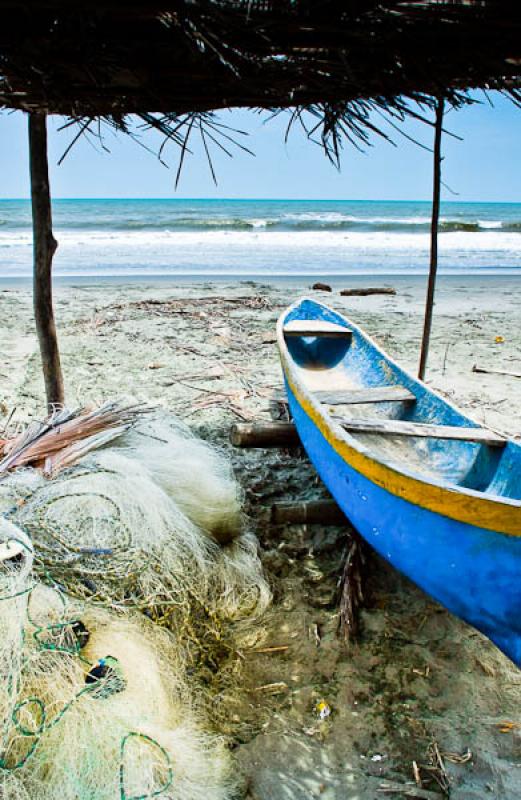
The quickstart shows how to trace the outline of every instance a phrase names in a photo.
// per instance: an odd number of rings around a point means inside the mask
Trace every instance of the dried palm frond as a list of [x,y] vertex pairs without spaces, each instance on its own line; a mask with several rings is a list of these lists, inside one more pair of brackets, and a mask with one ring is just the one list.
[[13,469],[24,466],[43,468],[46,475],[54,476],[62,469],[75,463],[87,453],[106,444],[131,428],[143,414],[150,412],[152,407],[142,404],[130,404],[119,401],[109,401],[98,408],[82,407],[74,410],[62,409],[52,414],[43,421],[33,422],[20,434],[4,443],[3,449],[4,457],[0,462],[0,475]]

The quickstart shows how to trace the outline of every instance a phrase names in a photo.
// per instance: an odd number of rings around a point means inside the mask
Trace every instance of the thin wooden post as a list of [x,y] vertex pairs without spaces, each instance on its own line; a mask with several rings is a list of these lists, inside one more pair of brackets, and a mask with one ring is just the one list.
[[34,312],[44,377],[47,404],[50,412],[55,406],[64,404],[64,389],[52,299],[52,260],[58,245],[52,233],[52,216],[48,169],[46,114],[32,111],[29,115],[29,142],[33,235],[33,256],[34,260],[33,281],[33,298]]
[[425,312],[423,336],[421,348],[419,370],[419,379],[424,379],[429,348],[437,270],[438,260],[438,231],[441,181],[441,144],[444,109],[444,99],[439,97],[436,108],[434,153],[433,188],[433,201],[432,206],[431,229],[430,266]]

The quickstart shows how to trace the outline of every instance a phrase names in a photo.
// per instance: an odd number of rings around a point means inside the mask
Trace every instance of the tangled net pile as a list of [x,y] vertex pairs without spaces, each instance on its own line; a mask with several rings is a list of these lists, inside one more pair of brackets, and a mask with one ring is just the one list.
[[222,683],[237,676],[237,651],[255,637],[256,622],[271,599],[261,571],[254,537],[242,531],[241,496],[226,459],[165,413],[141,414],[105,446],[92,449],[49,481],[41,470],[26,466],[5,474],[0,483],[0,652],[0,795],[3,800],[27,800],[40,797],[70,800],[142,800],[153,797],[218,800],[235,796],[237,781],[220,737],[210,733],[202,682],[210,692],[209,672]]

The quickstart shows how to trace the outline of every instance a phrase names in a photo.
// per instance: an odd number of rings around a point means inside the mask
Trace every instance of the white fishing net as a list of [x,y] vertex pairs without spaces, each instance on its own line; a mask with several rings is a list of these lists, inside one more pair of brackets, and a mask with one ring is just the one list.
[[46,485],[48,482],[42,474],[37,470],[29,467],[27,468],[21,468],[0,477],[0,514],[3,515],[14,513],[19,506],[29,497],[41,487]]
[[232,541],[243,529],[242,494],[235,478],[229,461],[219,449],[194,436],[188,427],[172,415],[160,411],[150,415],[146,415],[129,431],[114,442],[113,448],[138,461],[149,473],[151,477],[176,503],[192,522],[221,543]]
[[[165,413],[143,414],[134,426],[98,449],[92,436],[78,447],[85,455],[50,479],[28,465],[4,474],[0,482],[0,704],[0,797],[4,800],[129,800],[159,796],[175,800],[221,800],[234,796],[236,782],[227,750],[213,731],[225,729],[226,697],[238,695],[244,660],[243,650],[263,637],[259,619],[269,604],[270,592],[262,573],[255,536],[243,531],[240,490],[224,455],[194,437],[187,428]],[[88,683],[88,672],[102,667],[109,675]],[[66,453],[76,454],[74,442]]]
[[[228,706],[214,699],[238,691],[245,648],[263,635],[258,620],[270,601],[270,591],[263,576],[255,537],[243,531],[240,490],[225,456],[194,437],[187,428],[166,413],[142,414],[131,428],[116,434],[99,431],[79,443],[67,444],[65,460],[57,450],[48,478],[44,470],[23,466],[4,474],[0,482],[0,797],[4,800],[141,800],[158,796],[174,800],[226,800],[236,796],[237,779],[228,750],[216,733]],[[30,441],[30,446],[45,458],[45,440]],[[57,425],[51,433],[55,442],[63,433]],[[81,416],[63,424],[80,426]],[[74,464],[60,471],[55,465]],[[94,413],[89,424],[99,424]],[[19,460],[27,451],[14,452]]]
[[[105,448],[90,453],[73,466],[47,481],[28,468],[6,475],[0,483],[0,506],[10,507],[9,519],[28,533],[34,542],[37,568],[41,576],[63,587],[69,594],[116,607],[141,608],[155,620],[163,620],[180,632],[184,625],[188,632],[195,619],[204,617],[214,628],[220,620],[235,620],[258,615],[268,606],[270,595],[261,570],[254,537],[240,533],[243,523],[240,491],[227,460],[220,453],[192,435],[188,429],[168,414],[158,413],[147,416]],[[230,542],[222,548],[217,540]]]
[[[238,782],[228,751],[219,737],[207,732],[208,724],[200,707],[196,704],[183,676],[183,664],[173,635],[137,615],[125,619],[98,608],[72,604],[61,593],[39,586],[31,591],[26,620],[19,626],[17,639],[24,641],[10,708],[3,708],[3,739],[0,757],[0,795],[3,800],[109,800],[163,797],[175,800],[223,800],[236,796]],[[8,605],[1,603],[0,620],[8,614]]]
[[204,595],[212,552],[218,546],[194,526],[174,502],[151,478],[147,470],[137,461],[111,450],[103,450],[88,456],[78,465],[64,472],[38,489],[10,518],[29,533],[34,543],[37,565],[45,569],[52,579],[65,586],[70,593],[114,605],[148,608],[167,603],[182,605],[188,592],[196,589]]
[[18,689],[18,683],[21,667],[24,641],[23,634],[23,626],[25,622],[28,596],[32,586],[32,571],[33,559],[31,542],[25,534],[5,519],[0,518],[0,753],[6,733],[5,725],[11,711]]

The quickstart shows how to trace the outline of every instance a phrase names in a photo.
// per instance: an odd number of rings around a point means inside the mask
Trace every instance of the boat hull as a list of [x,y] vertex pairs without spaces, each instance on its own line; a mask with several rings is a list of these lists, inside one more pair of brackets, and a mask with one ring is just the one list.
[[286,379],[286,388],[290,410],[303,445],[321,478],[339,505],[358,531],[384,558],[452,612],[483,632],[517,665],[521,667],[521,537],[500,533],[455,520],[408,501],[378,485],[349,465],[330,443],[299,401]]

